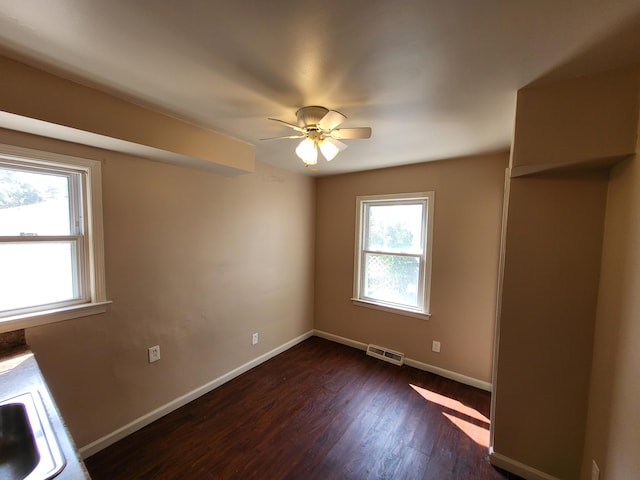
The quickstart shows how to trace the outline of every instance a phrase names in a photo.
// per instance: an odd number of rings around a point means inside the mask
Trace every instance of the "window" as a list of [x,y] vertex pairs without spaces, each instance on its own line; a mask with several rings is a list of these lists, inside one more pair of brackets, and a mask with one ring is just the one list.
[[0,332],[106,311],[106,299],[104,281],[100,162],[0,145],[0,266]]
[[412,316],[423,317],[429,315],[429,303],[434,192],[423,192],[407,194],[364,196],[357,198],[356,253],[353,300],[355,304],[392,311]]

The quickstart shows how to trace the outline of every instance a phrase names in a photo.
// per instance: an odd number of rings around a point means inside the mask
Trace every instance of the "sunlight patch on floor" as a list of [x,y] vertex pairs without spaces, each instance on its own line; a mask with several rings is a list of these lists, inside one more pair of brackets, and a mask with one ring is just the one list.
[[474,409],[465,405],[459,401],[431,391],[415,385],[410,384],[411,388],[423,397],[427,401],[434,403],[443,407],[443,415],[471,439],[478,444],[488,448],[489,444],[489,431],[490,421],[486,416]]
[[487,448],[489,447],[489,425],[481,426],[450,414],[443,412],[443,415],[447,418],[464,433],[475,442],[480,445]]

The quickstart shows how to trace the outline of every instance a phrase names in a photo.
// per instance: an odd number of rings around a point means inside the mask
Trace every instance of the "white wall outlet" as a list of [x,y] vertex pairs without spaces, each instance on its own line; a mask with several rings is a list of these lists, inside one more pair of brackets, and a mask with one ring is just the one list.
[[600,471],[598,466],[594,459],[593,461],[592,459],[592,465],[591,480],[599,480],[600,478]]
[[159,345],[157,345],[149,348],[148,349],[148,359],[149,363],[152,363],[157,361],[160,360],[160,349]]
[[441,345],[439,341],[434,340],[432,343],[432,351],[438,353],[440,352],[440,349]]
[[252,345],[256,345],[258,342],[258,333],[253,333],[252,336]]

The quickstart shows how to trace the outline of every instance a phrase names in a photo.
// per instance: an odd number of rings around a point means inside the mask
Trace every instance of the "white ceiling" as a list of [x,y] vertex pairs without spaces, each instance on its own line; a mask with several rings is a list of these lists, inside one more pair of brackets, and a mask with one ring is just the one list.
[[188,121],[255,144],[257,160],[290,170],[311,173],[294,154],[295,140],[259,141],[263,138],[289,134],[288,128],[266,119],[271,116],[295,123],[295,110],[304,105],[320,105],[340,111],[348,117],[343,127],[370,126],[374,130],[371,140],[346,140],[350,147],[329,164],[320,158],[317,176],[448,158],[503,149],[509,147],[513,129],[516,91],[528,84],[603,70],[640,61],[640,0],[326,0],[319,2],[267,0],[0,0],[0,48],[9,56]]

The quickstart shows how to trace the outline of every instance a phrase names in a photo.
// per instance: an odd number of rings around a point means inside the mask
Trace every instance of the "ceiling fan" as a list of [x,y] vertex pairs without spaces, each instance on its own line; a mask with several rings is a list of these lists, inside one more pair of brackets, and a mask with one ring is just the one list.
[[264,139],[262,140],[285,139],[303,139],[295,150],[298,157],[308,166],[317,164],[317,154],[318,148],[327,161],[332,160],[341,151],[347,148],[347,145],[339,141],[345,139],[366,139],[371,137],[371,127],[337,128],[345,121],[347,117],[336,111],[319,106],[305,106],[296,111],[297,125],[273,118],[267,118],[273,121],[279,122],[298,132],[298,134]]

